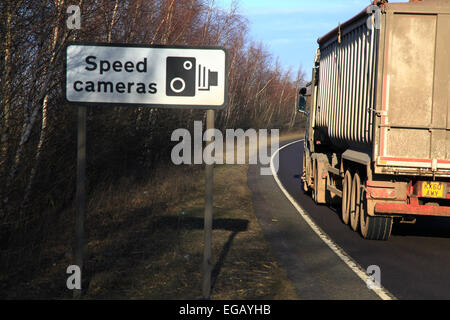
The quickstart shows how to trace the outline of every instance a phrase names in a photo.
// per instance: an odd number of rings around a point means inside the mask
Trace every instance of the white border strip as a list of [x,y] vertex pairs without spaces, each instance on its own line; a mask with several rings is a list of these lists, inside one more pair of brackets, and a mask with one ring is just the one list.
[[[304,220],[319,237],[322,241],[326,243],[331,250],[360,278],[367,284],[370,277],[366,273],[361,266],[356,263],[346,252],[330,239],[330,238],[319,226],[315,224],[311,218],[300,206],[284,187],[279,179],[276,171],[273,165],[273,159],[281,150],[291,145],[304,141],[303,139],[285,145],[281,147],[273,154],[270,162],[270,166],[275,180],[281,190],[299,213]],[[381,286],[380,288],[373,288],[372,290],[383,300],[392,300],[397,299],[391,293]]]

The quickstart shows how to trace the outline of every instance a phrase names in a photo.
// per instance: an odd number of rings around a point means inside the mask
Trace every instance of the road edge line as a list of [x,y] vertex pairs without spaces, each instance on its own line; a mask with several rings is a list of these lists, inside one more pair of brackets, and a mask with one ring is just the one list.
[[[270,167],[274,178],[280,189],[310,227],[319,237],[360,279],[367,284],[367,280],[370,278],[359,264],[355,261],[339,246],[315,223],[309,215],[297,202],[284,187],[278,177],[278,175],[273,165],[273,159],[283,149],[294,144],[305,141],[302,139],[286,144],[275,151],[270,160]],[[396,300],[395,296],[382,286],[379,288],[369,289],[379,296],[383,300]]]

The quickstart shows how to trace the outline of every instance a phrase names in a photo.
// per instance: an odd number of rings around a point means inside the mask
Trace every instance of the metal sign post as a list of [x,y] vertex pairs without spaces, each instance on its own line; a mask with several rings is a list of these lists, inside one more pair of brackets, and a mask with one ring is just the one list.
[[[84,242],[84,224],[86,208],[86,129],[86,120],[87,106],[80,106],[78,109],[77,160],[76,195],[76,210],[75,233],[75,240],[74,253],[75,263],[79,268],[82,275],[83,268]],[[74,289],[73,296],[75,298],[81,298],[81,288],[79,289]]]
[[[204,226],[204,245],[203,268],[203,278],[202,293],[204,299],[209,299],[211,291],[212,254],[212,233],[213,211],[213,174],[214,164],[206,164],[205,167],[206,178],[205,203]],[[207,110],[207,116],[206,121],[207,123],[206,130],[214,129],[214,120],[215,114],[214,110]],[[207,146],[214,142],[211,140],[207,142]]]

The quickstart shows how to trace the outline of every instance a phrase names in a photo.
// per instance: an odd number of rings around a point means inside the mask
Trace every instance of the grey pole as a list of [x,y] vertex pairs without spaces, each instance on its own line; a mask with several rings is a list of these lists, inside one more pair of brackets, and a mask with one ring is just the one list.
[[[211,291],[212,253],[212,233],[213,211],[213,172],[214,164],[206,164],[205,170],[206,172],[206,188],[205,203],[204,226],[204,245],[203,268],[203,280],[202,291],[204,299],[209,299]],[[206,129],[214,129],[214,124],[215,110],[207,110],[207,118],[206,120],[207,124]],[[209,141],[208,140],[207,145],[213,142]]]
[[[77,149],[77,176],[76,199],[76,210],[75,233],[75,243],[74,252],[75,264],[80,268],[81,276],[83,272],[84,238],[84,224],[86,208],[86,153],[86,118],[87,106],[80,106],[78,109],[78,126]],[[73,297],[77,299],[81,297],[81,288],[79,289],[74,289]]]

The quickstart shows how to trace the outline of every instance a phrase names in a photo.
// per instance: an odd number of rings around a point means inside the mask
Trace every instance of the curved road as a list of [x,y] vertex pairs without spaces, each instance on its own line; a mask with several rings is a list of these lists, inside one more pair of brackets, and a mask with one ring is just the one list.
[[[450,219],[429,217],[419,217],[415,225],[403,224],[395,224],[390,240],[382,242],[365,240],[340,221],[339,209],[315,204],[309,196],[303,193],[300,177],[303,142],[296,142],[280,150],[278,178],[283,186],[291,196],[322,230],[349,256],[364,270],[371,265],[379,265],[381,272],[381,284],[395,299],[450,299]],[[302,217],[281,191],[273,177],[260,175],[260,166],[250,166],[248,174],[248,183],[252,192],[255,211],[265,235],[296,288],[300,299],[379,299],[380,297],[367,288],[366,284],[317,236],[305,222]]]

